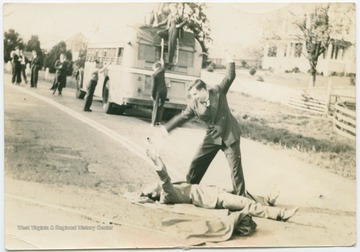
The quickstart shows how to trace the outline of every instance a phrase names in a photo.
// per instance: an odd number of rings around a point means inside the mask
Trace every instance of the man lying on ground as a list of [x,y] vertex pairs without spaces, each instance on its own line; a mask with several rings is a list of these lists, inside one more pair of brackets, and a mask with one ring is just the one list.
[[[140,196],[150,199],[150,202],[157,201],[163,204],[172,204],[183,203],[192,204],[198,207],[213,209],[227,209],[231,211],[242,211],[247,213],[252,216],[277,220],[286,221],[292,217],[296,212],[298,208],[281,208],[263,205],[246,197],[232,194],[224,191],[214,186],[207,186],[195,184],[190,184],[186,182],[172,183],[167,171],[166,167],[149,137],[146,152],[147,156],[153,161],[154,167],[161,181],[157,185],[147,189]],[[268,198],[269,205],[274,205],[277,196],[274,198]]]

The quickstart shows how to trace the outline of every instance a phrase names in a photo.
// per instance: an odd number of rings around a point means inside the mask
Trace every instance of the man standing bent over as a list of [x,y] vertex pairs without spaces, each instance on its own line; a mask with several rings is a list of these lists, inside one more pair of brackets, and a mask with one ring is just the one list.
[[220,149],[223,151],[227,159],[230,168],[233,188],[233,193],[237,195],[246,196],[245,185],[241,159],[240,144],[240,125],[231,113],[227,100],[226,95],[235,78],[235,62],[228,53],[227,58],[226,74],[221,83],[210,88],[200,79],[196,80],[188,89],[194,99],[188,104],[186,109],[182,113],[166,123],[161,129],[167,133],[196,116],[202,120],[207,124],[207,129],[206,134],[192,161],[186,178],[188,183],[193,184],[199,184],[210,164]]

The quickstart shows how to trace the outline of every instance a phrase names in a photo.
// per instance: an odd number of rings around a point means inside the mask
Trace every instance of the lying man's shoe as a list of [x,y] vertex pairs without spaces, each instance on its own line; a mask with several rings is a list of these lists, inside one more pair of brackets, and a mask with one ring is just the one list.
[[271,206],[274,206],[276,201],[279,196],[280,191],[279,193],[279,191],[274,191],[272,192],[268,195],[266,199],[267,203]]
[[287,209],[282,209],[280,214],[279,219],[285,222],[289,220],[292,216],[294,216],[298,209],[296,206],[295,208]]

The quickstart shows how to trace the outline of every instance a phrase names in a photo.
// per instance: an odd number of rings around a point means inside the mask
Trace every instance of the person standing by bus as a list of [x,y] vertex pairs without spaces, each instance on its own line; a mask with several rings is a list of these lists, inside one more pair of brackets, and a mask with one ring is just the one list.
[[58,91],[58,95],[61,96],[62,96],[62,90],[66,85],[66,81],[68,66],[68,64],[66,60],[66,55],[63,53],[61,53],[59,58],[55,63],[55,68],[56,70],[54,83],[53,88],[53,96],[56,92],[57,89]]
[[236,76],[235,69],[235,64],[232,56],[227,53],[226,61],[228,62],[226,68],[226,74],[221,83],[210,88],[200,79],[196,80],[188,89],[193,98],[184,111],[165,124],[160,129],[161,135],[165,136],[170,132],[196,116],[207,124],[208,127],[205,136],[192,161],[186,178],[187,182],[191,184],[199,184],[212,161],[215,157],[219,150],[222,150],[227,158],[231,173],[233,189],[233,193],[237,195],[246,196],[245,183],[242,166],[240,147],[240,138],[241,132],[239,123],[232,114],[228,104],[226,96],[228,91]]
[[103,66],[103,65],[99,60],[95,60],[95,70],[94,68],[91,74],[91,78],[87,86],[87,91],[85,99],[84,109],[82,109],[86,112],[90,112],[92,111],[90,108],[92,104],[94,94],[98,80],[98,75],[100,72],[104,72],[107,67],[107,65]]
[[165,68],[164,61],[162,58],[160,62],[155,62],[153,65],[153,71],[154,71],[151,77],[151,100],[153,101],[153,105],[152,116],[151,125],[153,126],[157,125],[161,123],[164,110],[164,106],[167,95],[167,89],[165,79]]
[[31,88],[37,88],[38,74],[38,73],[40,69],[40,60],[35,49],[34,51],[33,49],[32,53],[33,57],[31,63],[31,77],[30,82]]

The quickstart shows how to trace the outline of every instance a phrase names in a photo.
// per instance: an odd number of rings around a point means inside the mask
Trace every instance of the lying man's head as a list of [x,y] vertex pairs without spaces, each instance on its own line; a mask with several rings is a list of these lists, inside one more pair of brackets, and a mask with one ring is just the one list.
[[148,186],[142,190],[142,192],[140,196],[144,196],[150,198],[151,200],[158,201],[160,200],[161,188],[160,184],[158,183]]

